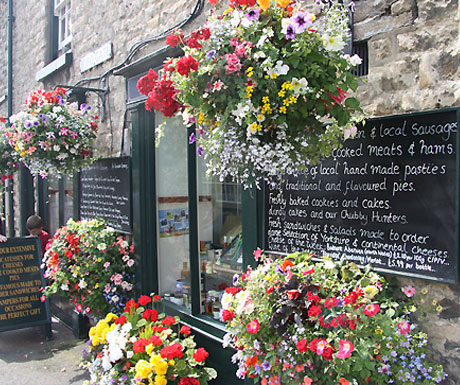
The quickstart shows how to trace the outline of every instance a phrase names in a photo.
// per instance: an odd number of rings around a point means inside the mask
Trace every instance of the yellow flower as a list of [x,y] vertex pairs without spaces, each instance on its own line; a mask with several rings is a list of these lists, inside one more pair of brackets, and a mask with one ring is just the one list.
[[167,381],[164,375],[157,375],[155,378],[155,385],[166,385],[167,383]]
[[153,345],[152,343],[148,345],[145,348],[145,352],[150,356],[153,350]]
[[293,0],[277,0],[277,5],[280,7],[285,7]]
[[246,71],[246,73],[248,77],[252,77],[254,73],[253,71],[253,67],[248,67]]
[[369,286],[367,286],[364,290],[364,294],[369,298],[373,298],[379,291],[375,286],[371,285]]
[[437,305],[437,301],[435,298],[432,302],[432,305],[435,306]]
[[421,291],[422,294],[426,295],[428,292],[429,291],[425,288],[424,287]]
[[105,318],[105,321],[108,323],[112,321],[113,320],[118,318],[118,316],[113,313],[108,313]]
[[98,335],[94,335],[91,340],[92,345],[95,346],[99,345],[101,342]]
[[198,121],[200,124],[204,122],[203,121],[205,120],[205,118],[204,114],[200,112],[199,116]]
[[279,112],[285,114],[287,113],[287,108],[284,106],[282,106],[279,108]]
[[254,122],[255,123],[252,123],[249,127],[251,131],[261,131],[262,129],[262,125],[258,124]]
[[104,329],[108,328],[109,326],[107,321],[105,320],[100,320],[96,326],[96,333],[100,335]]
[[97,258],[97,262],[101,262],[103,260],[101,258]]
[[285,92],[287,91],[283,90],[281,90],[278,92],[278,96],[281,97],[285,97]]
[[284,82],[282,85],[282,89],[285,90],[291,90],[293,89],[293,85],[288,81]]
[[267,104],[270,102],[269,98],[270,97],[266,96],[262,98],[262,103]]
[[99,283],[96,283],[95,285],[95,289],[97,289],[99,287]]
[[265,119],[264,115],[262,114],[258,114],[257,117],[257,121],[260,122],[264,121]]
[[412,313],[416,312],[417,308],[415,305],[411,305],[409,309]]
[[257,2],[259,5],[263,10],[267,10],[270,6],[271,4],[271,0],[257,0]]
[[168,365],[173,366],[175,365],[175,361],[173,360],[169,360],[168,363]]
[[275,79],[277,79],[277,74],[275,73],[271,73],[270,76],[270,78]]
[[438,312],[441,312],[443,309],[444,308],[440,305],[439,304],[436,308],[437,313]]
[[166,374],[168,367],[168,363],[161,358],[161,355],[155,355],[151,357],[150,361],[157,375],[162,375]]
[[383,334],[383,331],[379,326],[376,330],[375,328],[375,333],[377,334],[381,334],[379,335]]
[[135,377],[141,377],[142,379],[146,379],[149,377],[153,370],[153,365],[144,360],[140,360],[136,363],[135,370],[136,372]]

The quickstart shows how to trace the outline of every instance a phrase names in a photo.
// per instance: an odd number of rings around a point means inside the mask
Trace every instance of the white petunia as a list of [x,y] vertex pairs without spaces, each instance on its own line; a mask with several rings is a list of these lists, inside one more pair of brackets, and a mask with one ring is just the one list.
[[299,94],[302,95],[306,93],[307,91],[308,81],[304,78],[298,79],[294,77],[291,82],[292,87],[293,85],[293,90],[294,94],[299,95]]
[[340,36],[332,36],[326,35],[321,38],[321,39],[326,50],[329,51],[338,51],[342,50],[345,46],[345,43]]

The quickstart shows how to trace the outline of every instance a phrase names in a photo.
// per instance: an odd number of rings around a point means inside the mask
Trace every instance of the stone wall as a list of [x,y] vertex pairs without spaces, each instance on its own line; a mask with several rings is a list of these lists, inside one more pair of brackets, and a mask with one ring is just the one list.
[[[7,93],[7,74],[8,52],[8,7],[7,0],[0,0],[0,15],[4,15],[4,17],[0,18],[0,101]],[[4,101],[0,102],[0,116],[7,116],[7,101],[5,98]]]
[[[13,113],[18,111],[30,90],[37,87],[53,88],[57,84],[74,85],[78,82],[84,86],[96,88],[109,87],[107,99],[107,121],[101,124],[98,145],[101,156],[116,156],[120,154],[126,99],[125,78],[112,76],[112,69],[125,62],[133,46],[166,30],[186,19],[196,5],[196,0],[130,0],[124,1],[102,0],[96,1],[88,0],[72,1],[72,50],[74,57],[73,66],[51,76],[42,84],[35,82],[35,73],[46,64],[48,26],[46,20],[48,1],[31,2],[26,0],[15,0],[14,47],[14,78]],[[354,41],[367,41],[369,50],[369,73],[360,86],[357,94],[367,115],[371,117],[427,110],[460,105],[460,64],[459,15],[458,0],[356,0],[356,11],[354,15]],[[460,384],[460,286],[439,284],[416,280],[399,279],[401,285],[412,284],[419,290],[427,288],[426,302],[437,301],[443,308],[439,315],[431,314],[422,325],[428,333],[436,360],[444,364],[449,374],[448,384]],[[111,59],[83,73],[79,72],[79,59],[108,42],[112,42],[113,54]],[[7,17],[0,18],[0,97],[6,93],[7,35]],[[162,39],[147,44],[133,55],[131,62],[164,47],[165,43]],[[194,20],[183,28],[186,35],[203,23],[210,8],[207,3],[205,10]],[[0,0],[0,14],[7,15],[7,0]],[[95,94],[89,93],[89,103],[96,105],[100,103]],[[0,114],[6,114],[6,102],[0,105]],[[313,0],[305,1],[311,5]]]

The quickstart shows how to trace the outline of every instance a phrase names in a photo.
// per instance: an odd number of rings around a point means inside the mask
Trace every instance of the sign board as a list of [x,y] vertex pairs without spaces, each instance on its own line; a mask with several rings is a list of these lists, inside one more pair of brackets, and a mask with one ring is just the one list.
[[5,242],[0,243],[0,331],[4,331],[47,324],[51,325],[51,321],[48,301],[43,302],[39,299],[42,295],[40,288],[45,286],[42,272],[40,268],[41,260],[41,245],[39,237],[28,237],[24,238],[12,238]]
[[130,157],[121,157],[119,158],[109,158],[101,159],[81,171],[80,176],[80,191],[79,195],[80,199],[79,205],[80,211],[79,215],[81,220],[88,220],[96,218],[102,218],[112,227],[117,230],[126,233],[130,233],[132,228],[131,175],[131,166]]
[[458,131],[459,109],[447,109],[422,113],[386,117],[368,120],[364,126],[359,128],[355,139],[345,141],[344,146],[334,152],[333,156],[316,166],[309,166],[304,175],[296,176],[286,176],[278,185],[266,188],[265,250],[284,253],[307,250],[319,255],[328,255],[334,258],[345,258],[360,265],[372,264],[378,271],[456,284],[458,280],[458,200],[459,192]]

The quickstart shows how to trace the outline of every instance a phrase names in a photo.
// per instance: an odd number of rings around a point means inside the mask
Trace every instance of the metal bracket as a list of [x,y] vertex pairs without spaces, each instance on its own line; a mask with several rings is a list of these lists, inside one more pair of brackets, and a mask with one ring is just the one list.
[[[101,105],[101,112],[100,121],[104,122],[106,118],[106,96],[109,92],[109,88],[107,85],[103,88],[94,88],[77,86],[61,85],[56,85],[55,88],[62,88],[71,90],[67,94],[70,98],[75,99],[79,105],[86,102],[86,92],[94,92],[98,95]],[[103,79],[101,83],[105,84],[105,79]]]

